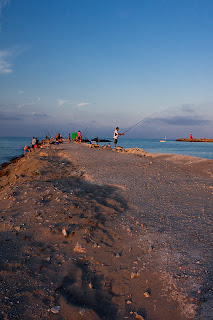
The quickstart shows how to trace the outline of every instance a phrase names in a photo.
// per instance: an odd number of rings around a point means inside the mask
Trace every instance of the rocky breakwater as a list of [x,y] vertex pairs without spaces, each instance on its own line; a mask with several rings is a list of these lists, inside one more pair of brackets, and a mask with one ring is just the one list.
[[190,139],[185,138],[181,138],[174,141],[189,142],[213,142],[213,139],[207,139],[203,138],[199,139],[196,138]]
[[[127,161],[134,166],[134,159],[124,153],[115,153],[110,150],[86,148],[75,143],[58,146],[48,146],[44,149],[30,153],[16,163],[10,165],[1,171],[0,186],[1,190],[0,199],[0,236],[1,284],[0,314],[3,319],[64,319],[111,319],[156,319],[169,320],[192,319],[195,315],[193,307],[188,312],[184,306],[188,304],[170,276],[164,270],[156,269],[156,257],[159,257],[162,231],[157,232],[158,239],[153,240],[149,227],[150,217],[145,217],[146,203],[142,209],[140,217],[135,214],[136,208],[120,187],[113,183],[100,183],[100,169],[112,170],[111,161]],[[135,166],[143,166],[145,171],[149,171],[154,162],[146,157],[135,157],[136,161]],[[98,175],[96,180],[90,178],[92,169]],[[99,168],[94,169],[95,160],[99,161]],[[180,275],[186,270],[182,264]],[[117,173],[112,172],[118,183]],[[198,298],[193,295],[191,302]],[[166,234],[164,241],[169,240]],[[128,174],[126,178],[130,182]]]
[[[114,223],[129,205],[116,188],[108,185],[102,186],[91,183],[84,179],[84,172],[75,166],[54,147],[50,147],[29,154],[15,163],[2,170],[0,184],[1,189],[0,202],[1,223],[0,228],[1,289],[0,314],[2,319],[54,319],[70,319],[145,319],[155,315],[160,319],[181,319],[179,306],[176,300],[168,298],[170,293],[165,288],[162,281],[146,267],[146,261],[135,242],[134,236],[143,226],[135,224],[118,230]],[[144,247],[144,251],[149,250]]]

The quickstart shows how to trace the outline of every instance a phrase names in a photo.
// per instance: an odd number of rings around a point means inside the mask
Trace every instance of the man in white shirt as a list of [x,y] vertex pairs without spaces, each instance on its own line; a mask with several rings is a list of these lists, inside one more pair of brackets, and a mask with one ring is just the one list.
[[124,135],[124,133],[119,133],[118,130],[119,132],[119,127],[116,127],[116,130],[114,132],[114,137],[113,135],[114,140],[114,144],[115,148],[116,148],[118,136],[120,135]]
[[34,149],[34,147],[36,144],[36,140],[33,136],[32,139],[32,140],[31,144],[33,149]]

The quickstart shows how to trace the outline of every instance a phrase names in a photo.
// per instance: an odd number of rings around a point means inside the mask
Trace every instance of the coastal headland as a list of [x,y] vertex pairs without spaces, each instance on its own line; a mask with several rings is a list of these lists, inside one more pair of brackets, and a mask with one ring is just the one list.
[[158,154],[149,154],[140,149],[131,149],[124,151],[99,148],[90,148],[90,145],[66,142],[60,145],[46,145],[42,148],[28,154],[0,171],[0,202],[1,236],[0,257],[1,265],[0,276],[1,280],[0,319],[54,319],[58,320],[101,319],[114,320],[118,319],[173,320],[194,319],[198,320],[211,319],[213,302],[212,259],[212,194],[213,160],[178,155]]

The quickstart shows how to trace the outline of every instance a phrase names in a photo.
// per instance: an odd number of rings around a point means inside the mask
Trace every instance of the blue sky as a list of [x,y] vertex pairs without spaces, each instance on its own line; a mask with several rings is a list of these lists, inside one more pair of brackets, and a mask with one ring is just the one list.
[[154,113],[151,117],[128,132],[127,137],[150,138],[161,138],[165,136],[171,138],[188,137],[190,132],[197,137],[213,137],[212,127],[213,113],[213,0],[207,0],[45,0],[0,0],[0,136],[42,136],[48,133],[55,134],[60,131],[64,136],[79,129],[83,132],[94,120],[88,136],[111,137],[116,126],[120,126],[120,131],[124,131],[139,121]]

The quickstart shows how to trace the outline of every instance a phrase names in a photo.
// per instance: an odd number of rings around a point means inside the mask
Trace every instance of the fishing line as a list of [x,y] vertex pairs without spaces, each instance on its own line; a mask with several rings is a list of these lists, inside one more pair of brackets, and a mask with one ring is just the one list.
[[144,118],[135,124],[125,131],[123,132],[126,133],[127,132],[134,127],[143,122],[147,119],[151,117],[152,116],[158,112],[156,112]]
[[86,135],[90,129],[94,122],[94,119],[91,123],[86,129],[82,135],[82,137],[85,136],[86,138]]

